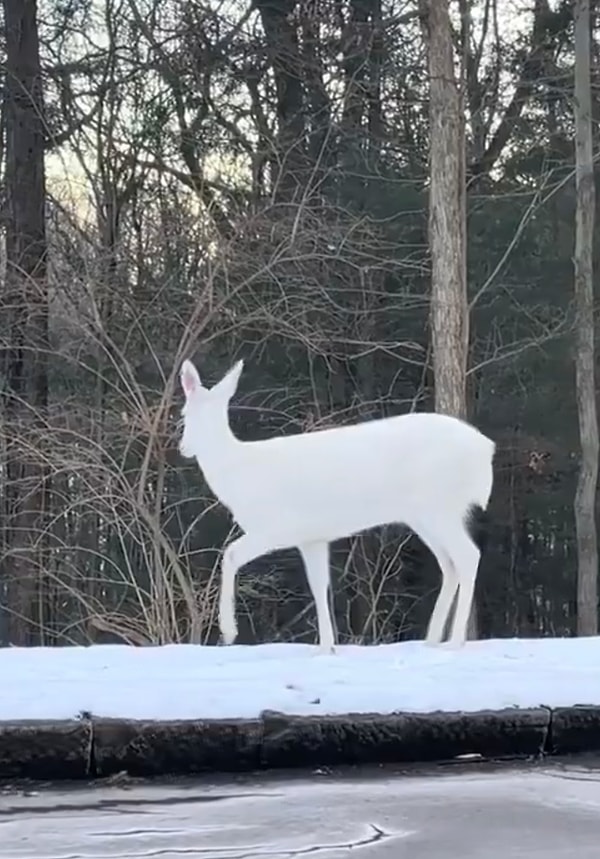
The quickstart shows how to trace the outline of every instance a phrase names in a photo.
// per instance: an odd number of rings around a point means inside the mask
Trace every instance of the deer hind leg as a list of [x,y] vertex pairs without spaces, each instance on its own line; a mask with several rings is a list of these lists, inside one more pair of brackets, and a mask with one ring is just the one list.
[[303,545],[298,547],[304,563],[309,586],[315,602],[316,609],[320,652],[330,654],[335,652],[335,637],[330,609],[328,600],[330,583],[329,556],[329,544],[325,542],[316,542]]
[[459,586],[459,591],[453,626],[450,638],[450,643],[455,646],[459,646],[465,643],[467,636],[467,629],[473,601],[476,581],[481,553],[465,529],[455,535],[449,549],[455,568],[458,572]]
[[231,542],[224,551],[221,564],[221,585],[219,605],[219,625],[224,644],[233,644],[237,636],[237,629],[235,603],[235,586],[237,574],[240,568],[261,555],[268,554],[281,546],[274,546],[272,541],[268,541],[246,534]]
[[448,622],[455,597],[459,587],[459,577],[452,558],[445,548],[440,540],[431,539],[430,535],[419,530],[419,536],[436,558],[442,574],[442,583],[429,623],[425,640],[427,644],[438,644],[442,642],[446,626]]

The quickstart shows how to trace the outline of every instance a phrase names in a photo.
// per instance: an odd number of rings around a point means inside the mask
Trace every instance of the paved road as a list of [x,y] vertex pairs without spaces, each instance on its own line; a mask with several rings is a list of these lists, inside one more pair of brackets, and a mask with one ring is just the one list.
[[129,783],[69,788],[53,786],[33,794],[12,791],[0,792],[0,858],[5,859],[122,859],[204,857],[211,859],[289,859],[296,857],[371,859],[531,859],[598,859],[600,836],[600,764],[572,763],[482,770],[445,768],[424,772],[357,771],[333,774],[317,773],[300,777],[260,777],[156,783]]

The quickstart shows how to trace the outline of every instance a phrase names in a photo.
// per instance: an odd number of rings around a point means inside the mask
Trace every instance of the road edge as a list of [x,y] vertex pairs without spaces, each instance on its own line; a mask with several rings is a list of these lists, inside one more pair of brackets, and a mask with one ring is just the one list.
[[133,776],[181,775],[212,772],[246,772],[265,769],[304,768],[350,764],[403,763],[434,763],[472,754],[488,759],[522,758],[600,750],[600,706],[582,705],[564,708],[507,709],[500,711],[373,714],[351,714],[340,716],[300,716],[265,710],[256,720],[234,720],[149,721],[101,718],[89,713],[70,721],[0,721],[0,779],[72,779],[109,776],[124,771]]

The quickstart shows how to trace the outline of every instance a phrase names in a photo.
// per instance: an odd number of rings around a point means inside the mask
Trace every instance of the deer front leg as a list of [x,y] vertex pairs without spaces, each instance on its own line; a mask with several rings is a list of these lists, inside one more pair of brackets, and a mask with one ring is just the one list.
[[286,544],[275,544],[267,538],[257,537],[250,534],[246,534],[233,541],[224,551],[221,564],[221,585],[219,605],[219,626],[224,644],[229,645],[234,642],[238,634],[236,618],[235,599],[235,584],[238,571],[245,565],[259,556],[270,553],[277,548],[284,548]]
[[330,583],[329,558],[329,544],[324,542],[317,542],[298,547],[304,562],[308,582],[315,602],[319,637],[319,651],[324,654],[335,654],[335,637],[328,600]]

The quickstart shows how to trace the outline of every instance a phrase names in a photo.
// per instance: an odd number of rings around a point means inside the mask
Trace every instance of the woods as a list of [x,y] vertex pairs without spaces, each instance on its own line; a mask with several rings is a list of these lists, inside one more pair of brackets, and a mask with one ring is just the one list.
[[[597,630],[597,432],[595,367],[597,240],[594,233],[598,100],[598,15],[591,0],[536,0],[528,5],[490,0],[241,0],[72,0],[66,3],[2,0],[2,90],[0,336],[0,644],[216,642],[219,555],[238,531],[208,491],[197,468],[177,453],[182,395],[176,378],[183,358],[192,357],[209,384],[241,357],[247,366],[231,411],[234,430],[248,440],[427,408],[465,416],[498,443],[491,509],[492,533],[476,590],[478,637],[595,634]],[[335,618],[340,641],[365,643],[422,637],[441,581],[435,561],[418,539],[401,527],[390,526],[335,544],[331,554]],[[315,641],[316,617],[297,553],[284,551],[251,563],[238,577],[239,641]]]

